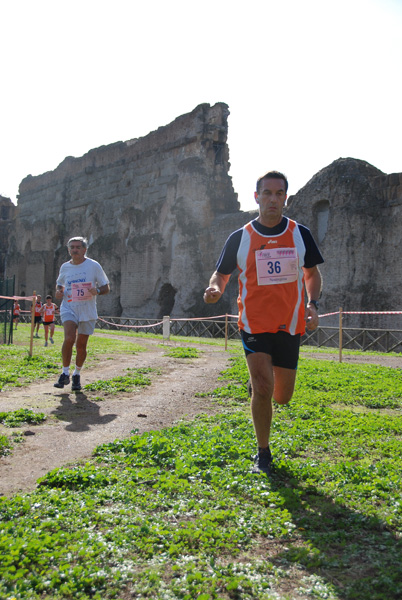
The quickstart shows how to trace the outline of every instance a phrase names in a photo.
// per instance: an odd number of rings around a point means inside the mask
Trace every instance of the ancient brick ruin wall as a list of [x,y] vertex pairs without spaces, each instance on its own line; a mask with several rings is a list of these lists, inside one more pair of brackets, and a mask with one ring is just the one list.
[[5,271],[6,257],[8,250],[9,237],[11,228],[16,215],[17,209],[10,199],[0,195],[0,279],[3,279],[5,275]]
[[[35,290],[45,295],[53,290],[60,265],[69,258],[64,244],[73,235],[86,235],[91,243],[87,254],[100,262],[111,280],[111,294],[99,300],[99,311],[104,314],[143,317],[158,317],[164,314],[196,316],[210,313],[210,308],[202,303],[202,292],[213,268],[222,243],[232,226],[239,227],[248,220],[248,214],[241,213],[229,174],[229,155],[227,143],[228,108],[223,102],[212,106],[205,104],[143,138],[117,143],[92,150],[80,158],[67,157],[55,170],[36,177],[29,176],[21,182],[17,218],[9,240],[8,273],[16,273],[16,290],[29,295]],[[219,220],[221,214],[232,218]],[[214,225],[218,218],[219,228]]]
[[[289,199],[286,214],[309,226],[325,258],[325,263],[320,267],[324,280],[324,292],[321,305],[324,312],[337,311],[341,306],[344,311],[402,311],[402,262],[400,258],[400,243],[402,228],[402,173],[386,175],[365,161],[349,158],[343,158],[337,160],[314,176],[297,194]],[[344,326],[402,329],[402,320],[400,316],[344,316]],[[322,319],[321,324],[338,324],[338,317]]]
[[[34,289],[44,295],[53,292],[59,266],[68,258],[65,243],[72,235],[86,235],[90,241],[89,255],[101,262],[111,280],[112,294],[99,299],[99,314],[157,318],[167,313],[175,317],[236,313],[237,284],[234,276],[218,305],[204,305],[202,295],[226,237],[257,214],[240,211],[230,176],[227,131],[228,106],[220,102],[212,107],[205,104],[141,139],[118,143],[92,150],[80,158],[66,158],[54,171],[35,177],[28,176],[21,184],[17,214],[8,237],[7,275],[16,275],[16,292],[30,295]],[[321,269],[324,279],[324,292],[321,305],[324,312],[337,311],[340,306],[345,310],[400,310],[401,304],[402,264],[399,257],[402,203],[402,174],[387,175],[364,161],[349,158],[336,161],[318,173],[294,196],[289,199],[286,214],[311,228],[325,259]],[[393,317],[349,318],[344,323],[350,326],[402,328],[402,319]],[[327,325],[337,325],[337,316],[320,322]]]

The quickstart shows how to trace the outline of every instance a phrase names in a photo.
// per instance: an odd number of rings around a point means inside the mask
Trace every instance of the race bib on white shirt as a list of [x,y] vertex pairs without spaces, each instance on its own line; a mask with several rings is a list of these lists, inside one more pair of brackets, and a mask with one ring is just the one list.
[[274,248],[270,249],[257,250],[255,254],[256,265],[258,285],[273,285],[293,282],[297,280],[298,276],[298,256],[296,248]]
[[74,302],[81,301],[85,301],[92,300],[94,297],[89,291],[93,286],[91,282],[82,282],[78,283],[71,283],[72,301]]

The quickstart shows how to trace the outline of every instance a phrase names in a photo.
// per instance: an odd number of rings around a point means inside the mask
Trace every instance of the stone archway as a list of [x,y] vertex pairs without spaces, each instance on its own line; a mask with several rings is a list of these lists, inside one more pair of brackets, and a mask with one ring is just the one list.
[[161,318],[166,315],[170,315],[174,305],[175,301],[175,296],[177,291],[170,283],[166,283],[161,286],[158,298],[158,303],[160,307],[159,312],[158,318]]

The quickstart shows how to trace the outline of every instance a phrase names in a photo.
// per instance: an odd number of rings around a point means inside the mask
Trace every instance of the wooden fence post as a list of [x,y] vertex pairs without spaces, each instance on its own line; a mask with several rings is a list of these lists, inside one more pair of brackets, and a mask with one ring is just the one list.
[[227,351],[228,333],[228,315],[226,312],[225,317],[225,351]]
[[164,316],[163,319],[163,339],[170,340],[170,316]]
[[342,360],[342,342],[343,344],[342,337],[342,309],[340,306],[339,311],[339,361],[341,364]]

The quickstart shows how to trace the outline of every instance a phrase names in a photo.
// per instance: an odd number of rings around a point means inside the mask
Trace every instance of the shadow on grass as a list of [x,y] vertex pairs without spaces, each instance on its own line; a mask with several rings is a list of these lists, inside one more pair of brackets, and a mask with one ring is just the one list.
[[285,549],[269,559],[283,568],[285,564],[302,564],[308,575],[317,575],[331,583],[342,600],[389,600],[402,598],[402,540],[386,523],[379,518],[362,514],[336,502],[315,488],[295,479],[293,475],[282,466],[276,469],[272,482],[272,489],[279,493],[284,501],[283,507],[291,513],[293,523],[297,526],[296,535],[289,539]]
[[101,415],[99,404],[95,402],[90,401],[84,393],[69,394],[65,393],[60,395],[60,405],[52,412],[58,420],[69,422],[69,424],[64,428],[68,431],[79,432],[89,431],[92,425],[104,425],[114,420],[119,415],[113,414]]

